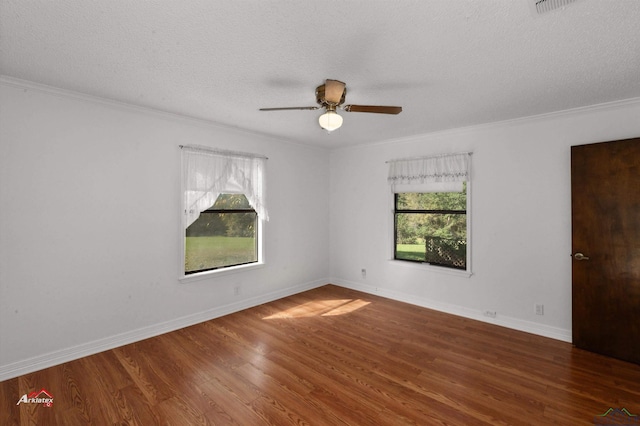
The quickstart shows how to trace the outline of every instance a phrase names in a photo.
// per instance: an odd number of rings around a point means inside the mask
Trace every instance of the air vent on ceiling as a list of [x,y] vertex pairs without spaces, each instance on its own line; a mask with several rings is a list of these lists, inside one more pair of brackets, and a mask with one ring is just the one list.
[[552,11],[556,9],[563,8],[568,5],[576,1],[577,0],[529,0],[535,3],[535,9],[538,14],[546,13]]

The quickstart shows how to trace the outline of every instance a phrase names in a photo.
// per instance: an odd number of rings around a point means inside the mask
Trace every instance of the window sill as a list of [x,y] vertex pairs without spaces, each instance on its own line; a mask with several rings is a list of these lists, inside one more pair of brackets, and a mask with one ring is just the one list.
[[469,278],[473,275],[471,271],[466,270],[462,270],[437,266],[426,263],[422,263],[392,259],[390,259],[389,262],[394,265],[426,271],[440,273],[450,275]]
[[259,262],[248,264],[229,267],[221,269],[214,270],[196,273],[188,275],[184,275],[178,278],[179,282],[184,284],[222,276],[230,275],[251,270],[259,269],[265,266],[264,262]]

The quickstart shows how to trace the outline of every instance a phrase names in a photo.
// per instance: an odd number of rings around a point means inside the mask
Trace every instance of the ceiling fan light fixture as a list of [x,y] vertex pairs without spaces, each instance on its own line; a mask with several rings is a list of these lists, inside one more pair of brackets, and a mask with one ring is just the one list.
[[343,123],[343,118],[338,114],[335,111],[329,110],[321,115],[318,120],[321,127],[329,132],[331,132],[341,127]]

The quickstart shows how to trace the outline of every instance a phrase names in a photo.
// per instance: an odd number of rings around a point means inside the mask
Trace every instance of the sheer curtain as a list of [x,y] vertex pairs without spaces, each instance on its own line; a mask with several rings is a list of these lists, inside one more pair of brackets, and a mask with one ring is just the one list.
[[183,194],[183,203],[185,218],[185,228],[192,224],[199,216],[201,212],[211,207],[221,193],[227,193],[244,194],[251,205],[261,219],[268,220],[265,198],[265,179],[266,157],[249,154],[214,150],[210,148],[191,146],[182,146]]
[[440,191],[449,192],[462,190],[462,182],[470,180],[470,159],[471,153],[457,153],[417,158],[401,159],[388,161],[389,167],[388,181],[392,188],[393,192],[425,192]]

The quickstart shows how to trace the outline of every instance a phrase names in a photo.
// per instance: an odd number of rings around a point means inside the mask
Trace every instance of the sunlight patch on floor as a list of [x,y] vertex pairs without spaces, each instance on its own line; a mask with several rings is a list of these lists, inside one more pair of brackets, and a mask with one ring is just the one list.
[[334,316],[348,314],[361,308],[371,303],[358,299],[339,299],[335,300],[328,300],[308,302],[288,309],[263,318],[264,319],[305,318],[303,317],[326,316]]
[[371,303],[360,299],[356,299],[351,301],[331,310],[331,311],[322,314],[322,316],[333,316],[347,314],[357,310]]

